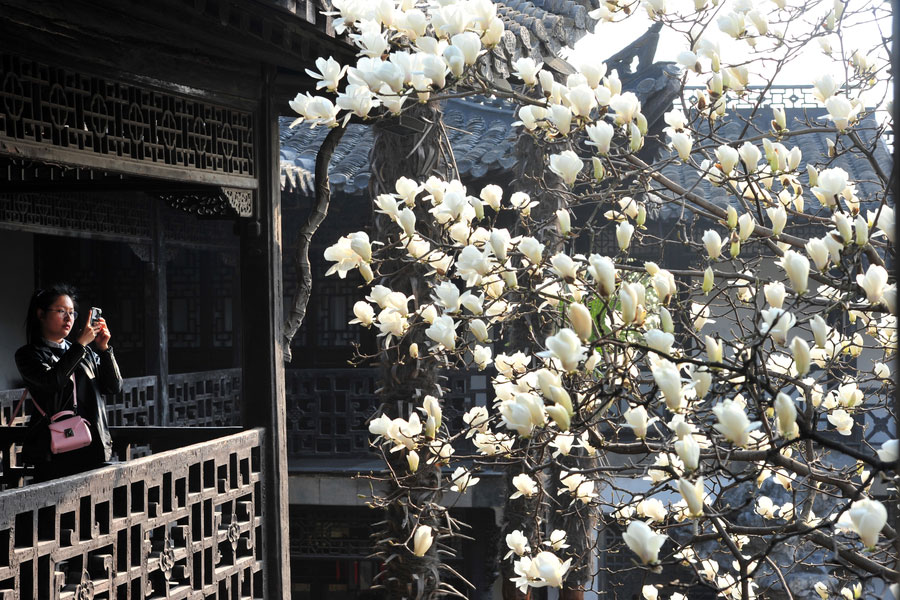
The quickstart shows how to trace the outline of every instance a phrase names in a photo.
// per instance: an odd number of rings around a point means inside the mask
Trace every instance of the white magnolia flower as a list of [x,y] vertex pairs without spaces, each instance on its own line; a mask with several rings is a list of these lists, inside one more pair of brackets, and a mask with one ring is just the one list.
[[584,165],[580,158],[574,151],[566,150],[560,154],[550,155],[550,170],[560,176],[567,185],[572,186],[575,182],[578,174],[582,169]]
[[470,487],[476,484],[481,480],[477,477],[473,477],[471,472],[463,467],[458,467],[453,473],[451,477],[452,486],[450,490],[463,493]]
[[570,87],[565,96],[570,108],[575,116],[588,117],[592,111],[598,104],[594,90],[585,83]]
[[648,419],[648,413],[644,406],[630,408],[622,414],[626,422],[625,426],[632,428],[635,436],[639,439],[644,439],[647,434],[648,426],[659,419],[655,417]]
[[715,260],[721,256],[721,251],[723,243],[721,236],[714,230],[708,230],[704,232],[702,239],[708,253],[710,260]]
[[846,130],[858,111],[858,110],[849,99],[844,96],[832,96],[825,101],[825,107],[829,114],[829,118],[835,123],[835,127],[841,131]]
[[550,106],[548,117],[561,135],[568,135],[571,130],[572,112],[569,107],[559,104],[554,104]]
[[775,342],[780,345],[785,345],[788,333],[796,322],[796,317],[790,312],[780,309],[774,308],[771,308],[760,311],[762,319],[759,330],[762,335],[770,335]]
[[735,39],[741,37],[746,31],[745,23],[743,14],[736,12],[730,12],[718,17],[717,24],[720,30]]
[[507,558],[513,554],[521,556],[530,551],[531,549],[527,538],[521,530],[515,530],[508,534],[507,534],[505,539],[507,546],[510,550],[504,558]]
[[750,432],[761,426],[759,422],[750,422],[742,405],[732,399],[727,399],[723,402],[715,405],[712,409],[718,421],[713,427],[726,438],[738,447],[746,447],[750,440]]
[[542,356],[555,358],[559,360],[563,369],[568,372],[576,371],[579,362],[583,361],[586,357],[587,351],[586,347],[582,345],[578,335],[572,330],[567,328],[563,328],[555,335],[548,337],[545,343],[548,351],[539,354]]
[[604,155],[609,153],[611,141],[614,133],[614,127],[605,121],[599,121],[594,124],[587,126],[585,130],[591,140],[586,143],[595,146],[599,154]]
[[693,141],[689,133],[681,131],[681,132],[670,133],[671,140],[670,144],[675,149],[678,154],[680,159],[684,161],[688,161],[692,148]]
[[609,257],[593,254],[588,257],[588,272],[598,286],[598,290],[601,296],[607,298],[611,296],[615,291],[616,268],[613,262]]
[[784,285],[780,282],[773,282],[764,285],[763,289],[766,300],[769,305],[774,308],[782,308],[786,291]]
[[704,481],[703,477],[699,477],[696,481],[692,483],[688,480],[683,478],[679,478],[678,483],[678,489],[687,504],[690,516],[701,516],[703,513],[703,508],[705,501],[705,494]]
[[805,293],[808,289],[808,279],[810,267],[809,260],[801,254],[792,250],[786,250],[780,262],[780,266],[784,269],[788,276],[795,291],[799,294]]
[[643,564],[653,564],[658,562],[658,555],[661,548],[668,536],[654,532],[647,524],[642,521],[631,521],[623,534],[623,539],[631,550],[639,557]]
[[414,545],[413,552],[415,556],[423,557],[433,544],[433,536],[431,527],[427,525],[421,525],[416,528],[413,538],[413,543]]
[[829,247],[826,241],[827,238],[812,238],[804,245],[817,270],[824,271],[830,262],[830,254]]
[[887,522],[887,510],[881,502],[865,498],[854,502],[851,506],[849,513],[853,527],[866,547],[871,548],[876,546],[881,531]]
[[740,157],[738,150],[734,149],[733,147],[723,144],[718,147],[715,152],[718,162],[718,166],[725,175],[729,175],[737,164]]
[[896,439],[892,439],[884,442],[881,447],[877,452],[879,459],[886,463],[895,463],[900,455],[900,442]]
[[673,334],[656,329],[652,329],[645,332],[644,336],[645,342],[649,347],[661,353],[670,355],[672,352],[672,348],[675,339]]
[[835,409],[827,417],[828,421],[832,424],[841,435],[847,436],[851,435],[854,422],[852,416],[843,409]]
[[640,112],[640,103],[636,95],[632,92],[620,93],[614,94],[611,98],[609,104],[610,109],[615,112],[615,120],[617,124],[631,123]]
[[776,206],[767,208],[766,212],[772,223],[772,229],[775,236],[779,235],[782,233],[787,222],[787,213],[785,207],[780,203]]
[[777,507],[769,496],[759,496],[756,503],[755,512],[766,519],[774,519]]
[[650,367],[654,380],[665,399],[667,407],[674,412],[680,411],[682,405],[682,400],[683,392],[680,372],[677,365],[666,359],[661,359]]
[[636,228],[627,221],[621,221],[616,227],[616,236],[618,245],[621,250],[625,250],[629,247],[634,230]]
[[774,402],[774,406],[779,433],[785,438],[789,440],[794,439],[799,436],[799,428],[796,422],[797,412],[794,402],[788,395],[779,392]]
[[516,60],[513,64],[514,69],[513,74],[524,82],[528,86],[534,86],[537,82],[537,76],[541,69],[542,63],[537,62],[532,58],[528,57],[524,57]]
[[636,514],[642,517],[648,518],[657,522],[662,522],[666,519],[668,512],[660,499],[652,498],[646,498],[641,500],[636,507]]
[[449,351],[455,350],[456,336],[455,328],[456,324],[452,317],[448,315],[444,315],[437,318],[425,331],[427,337],[435,342],[440,346]]
[[532,497],[538,490],[537,482],[527,474],[522,473],[513,477],[512,482],[517,491],[510,496],[510,499],[515,499],[521,497]]
[[741,161],[743,162],[748,173],[753,173],[757,171],[759,162],[762,156],[760,151],[752,142],[746,142],[738,149]]
[[793,356],[798,376],[803,377],[808,373],[811,361],[811,351],[807,342],[799,337],[796,337],[791,340],[790,349]]
[[502,421],[507,428],[515,430],[521,437],[529,437],[535,427],[543,426],[546,422],[546,412],[543,401],[533,394],[521,393],[515,395],[514,400],[505,400],[500,403],[499,410]]
[[491,347],[487,346],[476,345],[473,351],[473,361],[477,366],[479,371],[481,371],[488,367],[491,363],[492,350]]
[[738,218],[739,232],[739,239],[742,241],[746,241],[752,234],[755,228],[756,223],[750,213],[744,213]]
[[357,301],[353,307],[353,311],[356,318],[348,323],[353,324],[357,323],[370,328],[374,321],[375,313],[373,307],[365,301]]
[[882,302],[886,285],[888,280],[888,275],[887,271],[883,266],[872,264],[868,268],[865,274],[858,274],[856,278],[857,284],[865,291],[868,302],[874,305]]
[[841,87],[839,83],[835,81],[834,77],[829,73],[825,73],[813,81],[814,91],[814,95],[820,102],[824,103],[836,93]]
[[572,558],[562,562],[554,553],[547,551],[541,551],[532,559],[525,557],[521,558],[514,566],[514,570],[519,577],[514,579],[519,589],[524,591],[528,587],[562,587],[565,575],[568,571]]
[[583,341],[589,340],[593,332],[593,319],[589,309],[582,304],[576,302],[568,305],[568,318],[574,330]]
[[692,471],[697,469],[699,465],[700,451],[700,446],[691,433],[683,436],[675,442],[674,446],[677,454],[684,464],[685,468]]
[[510,198],[510,202],[513,207],[514,208],[520,211],[523,216],[529,216],[531,208],[537,205],[538,201],[532,201],[527,193],[523,192],[514,192]]

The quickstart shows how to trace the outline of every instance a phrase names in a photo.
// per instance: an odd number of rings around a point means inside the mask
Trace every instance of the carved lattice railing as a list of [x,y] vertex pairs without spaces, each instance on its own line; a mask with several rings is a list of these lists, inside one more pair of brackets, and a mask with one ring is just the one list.
[[[261,531],[262,520],[261,487],[263,429],[245,431],[82,474],[0,493],[0,599],[37,598],[46,599],[216,598],[263,598]],[[182,442],[198,429],[181,429]]]

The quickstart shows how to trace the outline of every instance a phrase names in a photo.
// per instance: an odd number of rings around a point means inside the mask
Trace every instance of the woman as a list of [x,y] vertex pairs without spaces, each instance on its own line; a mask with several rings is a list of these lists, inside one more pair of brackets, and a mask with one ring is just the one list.
[[[15,357],[17,367],[32,397],[45,416],[32,407],[30,425],[31,433],[24,445],[25,461],[35,466],[35,481],[43,481],[76,473],[98,467],[111,458],[112,444],[108,426],[105,402],[101,394],[115,394],[121,391],[122,380],[110,343],[111,334],[103,318],[92,324],[89,317],[73,342],[66,339],[74,326],[77,316],[74,291],[64,285],[51,288],[37,291],[32,295],[26,319],[26,333],[28,344],[17,351]],[[49,417],[64,410],[72,410],[89,421],[92,440],[90,446],[59,454],[50,453]],[[88,347],[93,342],[97,351]]]

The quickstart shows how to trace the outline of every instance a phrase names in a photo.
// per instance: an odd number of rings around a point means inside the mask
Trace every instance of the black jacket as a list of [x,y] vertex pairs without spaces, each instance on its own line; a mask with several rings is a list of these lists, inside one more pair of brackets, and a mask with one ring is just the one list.
[[[23,447],[26,461],[39,467],[43,464],[52,463],[61,467],[68,462],[73,473],[93,468],[111,459],[112,446],[103,394],[116,394],[122,390],[122,379],[111,348],[99,354],[90,348],[73,343],[65,350],[42,343],[23,346],[15,354],[16,365],[31,395],[45,413],[45,418],[30,405],[32,415],[29,423],[32,433]],[[93,442],[86,448],[57,455],[50,453],[48,421],[49,417],[63,410],[73,410],[73,388],[71,376],[74,372],[77,395],[77,413],[89,421]]]

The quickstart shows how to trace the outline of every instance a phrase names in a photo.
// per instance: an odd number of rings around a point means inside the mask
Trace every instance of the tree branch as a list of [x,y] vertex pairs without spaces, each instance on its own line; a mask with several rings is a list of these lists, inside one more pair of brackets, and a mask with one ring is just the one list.
[[283,328],[283,358],[286,363],[290,363],[292,359],[290,344],[304,320],[312,288],[312,276],[308,253],[312,238],[327,215],[330,201],[330,184],[328,176],[328,167],[332,156],[345,131],[345,127],[334,127],[327,135],[317,154],[315,170],[315,203],[300,230],[294,257],[297,279],[297,287],[293,297],[291,308]]

